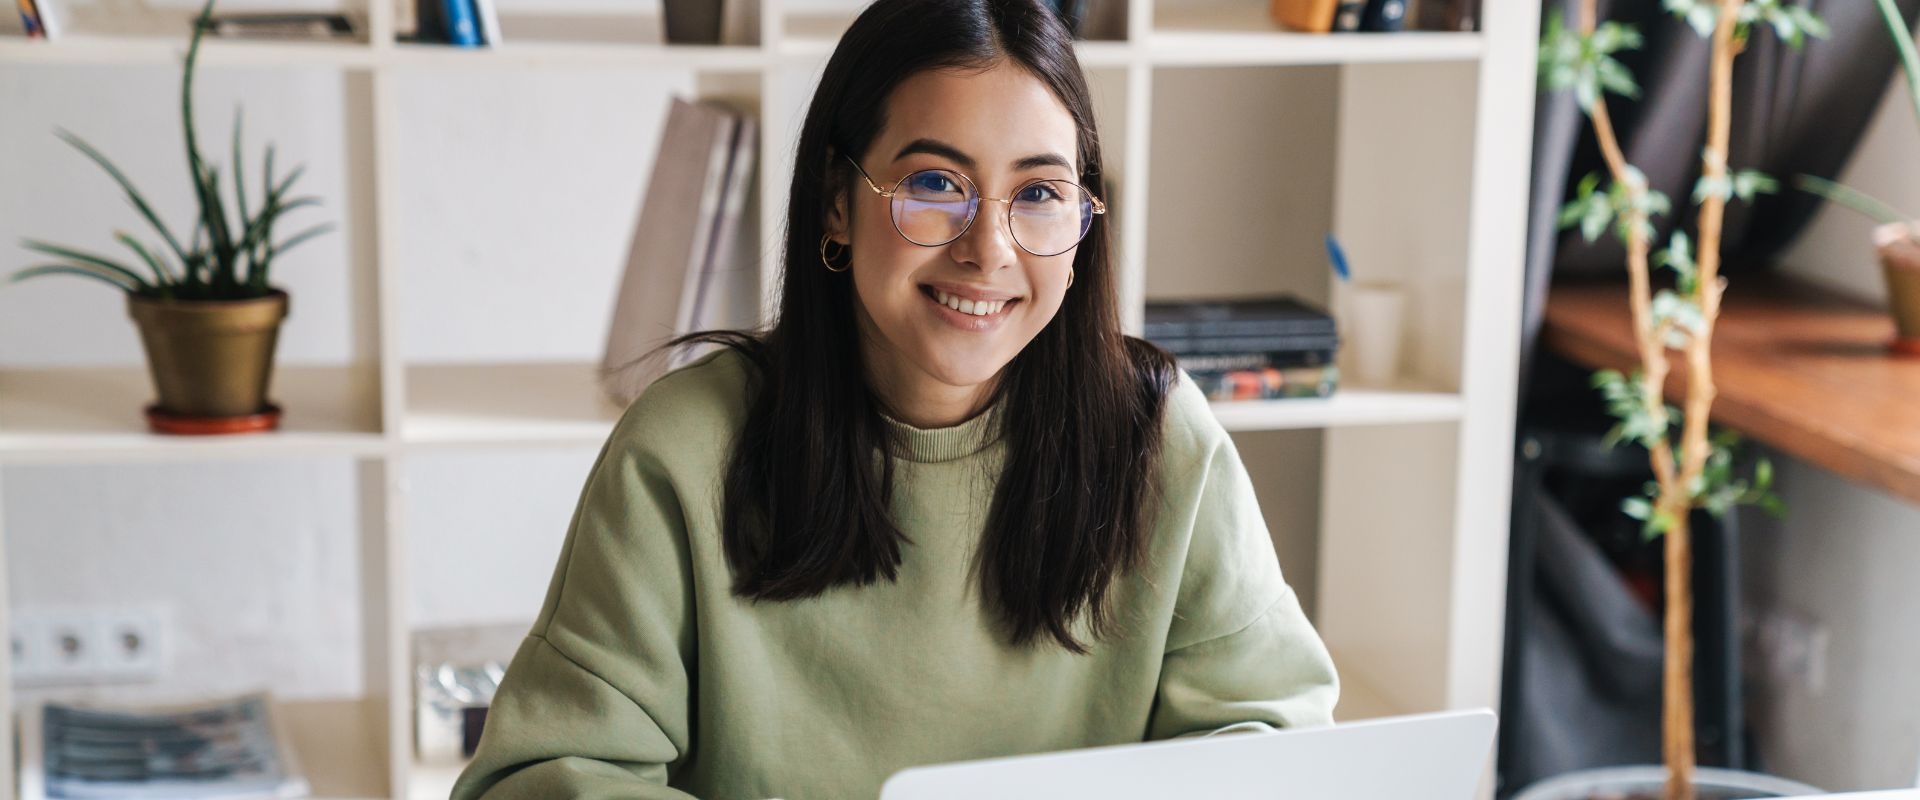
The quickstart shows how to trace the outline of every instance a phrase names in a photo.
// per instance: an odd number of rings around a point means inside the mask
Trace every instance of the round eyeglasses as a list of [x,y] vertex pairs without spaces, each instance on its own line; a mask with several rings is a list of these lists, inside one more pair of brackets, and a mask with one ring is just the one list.
[[1008,228],[1016,244],[1031,254],[1044,257],[1062,254],[1076,246],[1089,230],[1094,216],[1105,213],[1104,203],[1076,182],[1054,179],[1038,179],[1021,185],[1010,199],[983,197],[967,175],[947,169],[923,169],[904,176],[889,190],[882,190],[852,157],[843,153],[875,193],[890,200],[892,223],[901,236],[914,244],[930,247],[946,245],[963,235],[977,216],[981,199],[992,200],[1008,205]]

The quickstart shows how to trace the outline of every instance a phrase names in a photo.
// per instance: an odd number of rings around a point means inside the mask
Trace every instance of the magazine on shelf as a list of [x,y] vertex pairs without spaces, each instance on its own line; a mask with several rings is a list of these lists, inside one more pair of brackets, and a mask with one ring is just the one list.
[[747,193],[756,139],[753,122],[719,104],[673,98],[629,248],[627,265],[618,291],[601,366],[601,386],[610,400],[623,407],[631,403],[653,380],[686,360],[684,354],[657,354],[654,350],[674,336],[705,326],[751,325],[757,312],[741,320],[736,309],[757,299],[757,275],[748,264],[716,263],[716,257],[738,262],[733,244]]
[[21,709],[21,800],[71,800],[112,797],[123,800],[203,798],[225,800],[307,797],[311,790],[268,693],[258,692],[188,704],[136,707],[50,701]]

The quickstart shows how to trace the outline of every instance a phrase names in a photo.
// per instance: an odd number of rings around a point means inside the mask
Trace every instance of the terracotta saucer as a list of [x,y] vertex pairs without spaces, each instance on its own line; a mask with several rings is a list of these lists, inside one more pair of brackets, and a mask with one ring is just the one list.
[[158,433],[189,435],[212,435],[256,432],[278,429],[282,408],[269,402],[262,411],[252,414],[232,416],[199,416],[171,414],[159,408],[158,404],[149,404],[144,410],[151,429]]

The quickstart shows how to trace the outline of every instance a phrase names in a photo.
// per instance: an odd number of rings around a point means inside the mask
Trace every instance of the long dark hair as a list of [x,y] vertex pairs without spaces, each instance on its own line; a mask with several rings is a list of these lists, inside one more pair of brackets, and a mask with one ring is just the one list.
[[[896,443],[864,375],[851,281],[820,263],[819,248],[833,194],[853,187],[851,171],[834,146],[859,159],[883,127],[887,97],[907,77],[932,68],[980,69],[1002,62],[1020,66],[1050,87],[1078,123],[1079,182],[1104,194],[1100,147],[1088,90],[1067,29],[1039,0],[878,0],[852,23],[829,60],[800,134],[790,194],[780,308],[769,329],[705,332],[678,338],[669,346],[708,342],[737,349],[756,365],[748,414],[725,475],[724,548],[739,597],[779,601],[815,596],[836,586],[896,579],[906,537],[889,515]],[[1005,367],[995,390],[1007,455],[976,559],[983,590],[1016,645],[1049,637],[1075,654],[1089,651],[1072,631],[1082,614],[1096,639],[1114,631],[1108,591],[1115,578],[1138,567],[1148,552],[1164,406],[1176,371],[1165,351],[1121,333],[1110,238],[1106,225],[1097,222],[1074,256],[1075,280],[1055,318]]]

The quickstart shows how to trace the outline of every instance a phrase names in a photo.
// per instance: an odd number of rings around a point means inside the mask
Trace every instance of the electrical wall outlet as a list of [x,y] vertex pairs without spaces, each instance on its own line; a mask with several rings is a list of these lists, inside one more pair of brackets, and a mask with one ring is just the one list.
[[159,679],[165,670],[169,621],[166,609],[160,607],[104,607],[18,608],[13,615],[10,636],[15,684],[22,686],[87,685],[148,682]]

